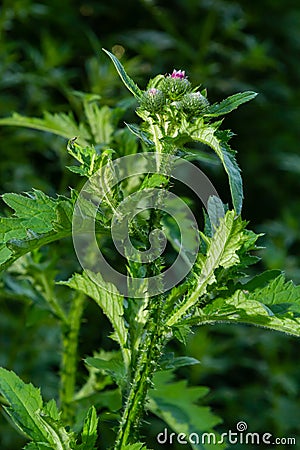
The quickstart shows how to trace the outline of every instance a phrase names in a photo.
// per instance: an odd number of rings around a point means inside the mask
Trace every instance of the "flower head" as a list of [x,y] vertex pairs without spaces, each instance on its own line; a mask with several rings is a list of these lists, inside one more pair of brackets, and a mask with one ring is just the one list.
[[163,108],[165,104],[165,94],[160,90],[155,88],[151,88],[144,92],[144,93],[141,99],[140,106],[141,108],[146,110],[150,112],[151,113],[159,113]]
[[159,92],[159,90],[155,88],[150,88],[147,92],[148,94],[154,96],[158,94]]
[[206,108],[208,107],[209,103],[206,97],[205,97],[198,91],[196,92],[188,93],[184,95],[180,103],[182,108],[187,114],[191,114],[198,115],[204,112],[205,112]]
[[183,95],[191,90],[191,85],[186,76],[184,70],[178,70],[174,69],[172,73],[165,76],[161,83],[160,82],[159,88],[165,93],[166,97],[173,101],[179,100]]
[[186,78],[185,73],[185,71],[179,70],[178,71],[174,69],[171,75],[170,74],[171,78],[179,79],[183,79]]

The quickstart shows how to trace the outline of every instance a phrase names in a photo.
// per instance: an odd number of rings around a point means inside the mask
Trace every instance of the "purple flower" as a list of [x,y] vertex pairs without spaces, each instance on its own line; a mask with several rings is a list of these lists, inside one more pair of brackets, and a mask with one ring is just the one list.
[[174,69],[171,75],[172,78],[178,79],[182,79],[186,78],[185,73],[185,71],[179,70],[178,71]]

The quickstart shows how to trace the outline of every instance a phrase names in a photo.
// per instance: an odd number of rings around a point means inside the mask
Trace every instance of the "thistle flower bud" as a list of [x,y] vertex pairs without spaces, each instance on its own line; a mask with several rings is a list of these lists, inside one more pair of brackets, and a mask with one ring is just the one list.
[[160,90],[155,88],[151,88],[145,92],[144,93],[141,99],[140,107],[152,113],[156,113],[160,112],[163,108],[165,104],[166,99],[165,98],[165,94]]
[[185,75],[185,71],[178,70],[178,71],[174,69],[172,73],[166,76],[162,81],[159,86],[160,88],[170,100],[174,101],[179,99],[186,93],[191,90],[191,85],[186,76]]
[[195,115],[203,113],[209,104],[208,100],[199,92],[195,92],[193,93],[189,93],[184,96],[181,101],[181,107],[183,111],[189,114],[193,114]]

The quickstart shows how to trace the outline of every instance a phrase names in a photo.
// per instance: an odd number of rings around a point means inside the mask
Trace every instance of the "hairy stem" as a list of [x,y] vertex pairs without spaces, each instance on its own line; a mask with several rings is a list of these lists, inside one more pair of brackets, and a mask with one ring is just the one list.
[[72,303],[70,311],[68,315],[68,322],[62,326],[62,345],[63,343],[61,366],[60,393],[60,401],[63,419],[66,423],[71,424],[74,417],[74,409],[72,406],[75,390],[76,380],[77,358],[78,338],[81,320],[84,307],[84,303],[85,295],[81,293],[78,293]]
[[133,372],[133,377],[121,420],[118,434],[115,445],[114,450],[122,450],[125,445],[136,442],[138,435],[141,421],[143,416],[146,400],[148,390],[151,386],[151,381],[160,357],[163,344],[163,329],[161,323],[161,305],[162,301],[160,297],[157,297],[151,301],[154,303],[152,311],[152,319],[149,321],[148,328],[145,332],[144,339],[139,347],[138,356]]

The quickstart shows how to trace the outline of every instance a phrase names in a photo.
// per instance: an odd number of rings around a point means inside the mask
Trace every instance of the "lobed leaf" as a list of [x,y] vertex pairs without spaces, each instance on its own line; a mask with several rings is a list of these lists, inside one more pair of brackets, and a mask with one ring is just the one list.
[[[291,282],[285,282],[284,277],[280,275],[261,288],[257,288],[252,291],[247,291],[247,283],[243,289],[238,289],[230,298],[218,298],[203,308],[199,308],[192,317],[181,322],[187,324],[206,324],[218,322],[239,323],[251,324],[287,333],[296,336],[300,336],[300,286],[296,286]],[[266,278],[262,276],[261,281],[265,282]]]
[[49,197],[37,189],[32,192],[23,194],[25,195],[11,193],[3,194],[2,197],[5,203],[12,208],[16,212],[10,217],[0,217],[0,271],[4,270],[12,264],[17,259],[21,256],[41,246],[65,237],[71,234],[71,224],[73,208],[71,201],[69,199],[60,196],[55,199]]
[[86,128],[83,124],[77,124],[72,114],[59,113],[53,114],[45,111],[43,118],[26,117],[19,114],[15,113],[10,117],[0,119],[0,126],[3,125],[23,127],[47,132],[69,139],[78,136],[78,142],[82,145],[88,145],[90,139],[90,135]]
[[246,222],[242,221],[241,216],[235,217],[235,211],[228,211],[224,217],[220,220],[220,224],[212,238],[208,238],[204,236],[208,246],[207,253],[205,256],[201,256],[198,263],[201,271],[197,279],[197,284],[194,291],[189,296],[185,297],[176,309],[172,313],[167,322],[169,326],[176,324],[179,320],[186,312],[190,308],[197,303],[202,296],[207,293],[207,287],[216,281],[214,272],[218,267],[229,268],[239,263],[239,259],[238,252],[250,237],[252,241],[252,236],[249,237],[245,230]]

